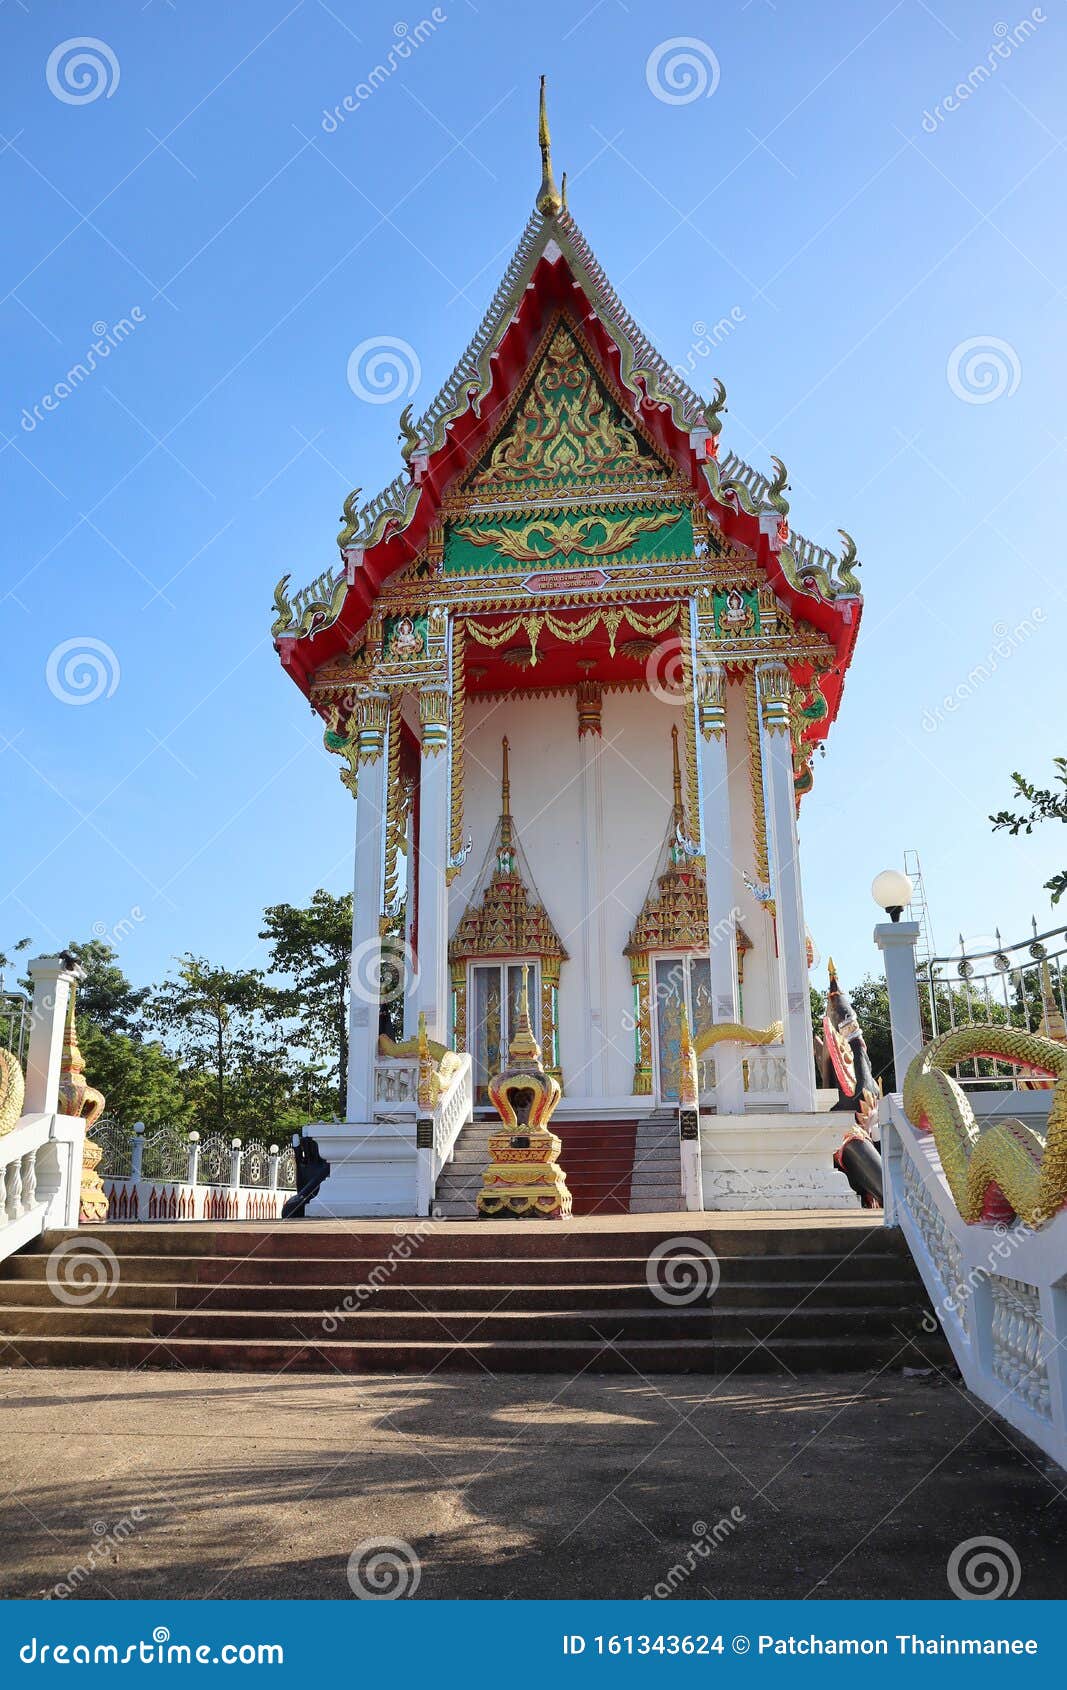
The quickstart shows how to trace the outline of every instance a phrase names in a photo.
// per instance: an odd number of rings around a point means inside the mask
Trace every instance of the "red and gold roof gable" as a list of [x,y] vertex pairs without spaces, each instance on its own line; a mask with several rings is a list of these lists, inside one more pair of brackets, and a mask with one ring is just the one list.
[[700,399],[652,347],[622,304],[569,212],[544,191],[485,317],[455,370],[421,420],[403,418],[405,470],[380,495],[361,507],[357,491],[345,504],[340,571],[326,570],[311,586],[290,597],[287,576],[276,591],[274,634],[284,665],[306,694],[322,665],[353,650],[384,585],[413,567],[463,575],[505,560],[526,567],[541,558],[581,565],[604,561],[746,557],[796,623],[830,649],[817,681],[826,714],[804,727],[808,739],[822,738],[836,712],[862,609],[853,543],[847,538],[842,560],[790,531],[784,465],[767,477],[719,447],[725,396],[720,383],[710,404]]

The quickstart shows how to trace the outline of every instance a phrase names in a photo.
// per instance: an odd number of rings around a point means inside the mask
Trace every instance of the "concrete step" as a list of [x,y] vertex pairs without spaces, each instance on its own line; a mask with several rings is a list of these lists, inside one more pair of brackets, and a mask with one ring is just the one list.
[[[499,1282],[413,1285],[372,1281],[341,1284],[271,1285],[224,1282],[214,1284],[169,1280],[162,1282],[119,1279],[102,1305],[108,1309],[294,1311],[332,1312],[347,1297],[360,1307],[382,1311],[521,1310],[544,1313],[579,1308],[599,1311],[663,1306],[644,1274],[621,1283],[602,1284],[576,1281],[538,1285]],[[907,1278],[853,1283],[777,1281],[770,1288],[765,1280],[738,1281],[722,1279],[713,1299],[718,1310],[766,1309],[772,1297],[776,1305],[814,1310],[852,1308],[902,1310],[915,1305],[915,1284]],[[54,1309],[57,1305],[52,1287],[44,1281],[24,1280],[0,1282],[0,1332],[10,1310]]]
[[572,1340],[547,1346],[536,1341],[513,1340],[506,1343],[429,1341],[398,1346],[319,1339],[310,1343],[297,1339],[237,1344],[227,1340],[51,1336],[24,1336],[3,1350],[4,1365],[39,1367],[90,1366],[118,1368],[175,1367],[191,1370],[345,1374],[424,1375],[437,1369],[575,1375],[582,1371],[648,1375],[683,1372],[706,1375],[873,1371],[888,1367],[943,1365],[925,1339],[923,1345],[898,1343],[888,1354],[882,1338],[825,1338],[776,1343],[773,1349],[750,1341],[678,1340]]

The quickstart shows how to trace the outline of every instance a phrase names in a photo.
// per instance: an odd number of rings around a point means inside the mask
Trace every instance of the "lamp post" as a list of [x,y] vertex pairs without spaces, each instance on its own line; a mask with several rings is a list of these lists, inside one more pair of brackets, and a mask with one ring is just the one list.
[[908,1066],[923,1045],[916,975],[916,946],[919,930],[918,922],[901,920],[901,916],[913,893],[913,884],[907,875],[897,870],[887,869],[876,875],[871,887],[873,899],[889,916],[889,922],[877,924],[873,938],[883,954],[889,1002],[896,1088],[902,1089]]

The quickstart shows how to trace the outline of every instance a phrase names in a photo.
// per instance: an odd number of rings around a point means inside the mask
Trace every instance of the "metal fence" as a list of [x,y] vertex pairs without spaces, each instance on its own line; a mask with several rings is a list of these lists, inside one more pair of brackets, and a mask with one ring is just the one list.
[[[270,1147],[266,1141],[255,1137],[244,1140],[238,1149],[221,1133],[210,1133],[203,1139],[176,1126],[161,1126],[139,1135],[133,1127],[106,1116],[93,1128],[93,1137],[104,1147],[98,1171],[104,1179],[129,1179],[133,1177],[135,1140],[142,1136],[139,1178],[150,1183],[187,1183],[193,1170],[196,1185],[229,1186],[238,1182],[242,1187],[267,1188],[270,1183]],[[282,1190],[296,1190],[296,1163],[294,1150],[289,1146],[279,1155],[277,1185]],[[236,1182],[232,1179],[234,1163],[239,1156],[240,1179]]]
[[23,993],[0,990],[0,1048],[12,1053],[25,1066],[32,1016],[32,1004],[30,998]]
[[[925,1033],[932,1038],[959,1027],[982,1025],[1015,1027],[1067,1043],[1067,993],[1063,974],[1067,955],[1067,930],[1057,928],[1039,934],[1033,918],[1031,938],[1005,946],[997,929],[993,948],[972,947],[960,936],[958,950],[950,956],[931,957],[920,974],[920,995]],[[979,1056],[955,1067],[954,1076],[964,1086],[995,1089],[1029,1089],[1036,1083],[1007,1063]]]

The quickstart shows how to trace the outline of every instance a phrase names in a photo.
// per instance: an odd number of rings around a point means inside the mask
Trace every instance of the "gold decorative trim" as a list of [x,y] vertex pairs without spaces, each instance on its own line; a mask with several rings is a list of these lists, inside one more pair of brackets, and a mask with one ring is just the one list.
[[683,694],[687,795],[687,811],[686,834],[694,842],[702,842],[702,819],[699,813],[699,787],[697,733],[697,700],[693,666],[693,635],[692,606],[691,601],[683,605],[680,620],[680,636],[682,644]]
[[387,752],[387,767],[384,824],[385,832],[385,844],[381,920],[384,934],[391,919],[390,912],[396,898],[399,875],[399,861],[402,817],[406,812],[403,804],[400,776],[400,760],[402,705],[402,694],[398,691],[391,698],[389,710]]
[[752,811],[752,824],[756,877],[762,887],[769,887],[769,862],[764,790],[762,747],[760,738],[758,690],[755,671],[751,668],[746,671],[744,679],[748,749],[748,764]]
[[463,848],[464,775],[465,743],[465,669],[464,665],[466,632],[464,623],[455,617],[452,622],[452,722],[450,782],[450,854],[454,865],[446,870],[446,880],[450,883],[458,875]]

